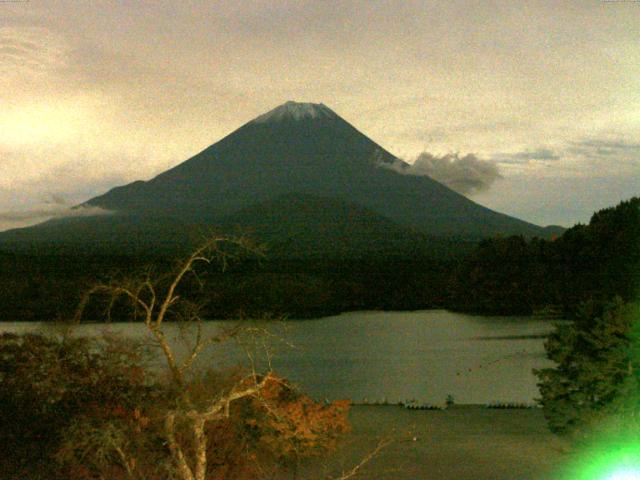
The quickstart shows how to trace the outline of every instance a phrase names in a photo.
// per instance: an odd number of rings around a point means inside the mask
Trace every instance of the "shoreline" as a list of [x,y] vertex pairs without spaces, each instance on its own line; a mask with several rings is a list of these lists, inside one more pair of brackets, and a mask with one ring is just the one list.
[[343,441],[337,452],[329,459],[323,459],[322,465],[310,463],[304,467],[308,479],[327,469],[339,471],[350,465],[355,465],[376,447],[381,440],[390,440],[390,444],[378,453],[362,470],[362,478],[373,478],[383,480],[546,480],[552,478],[560,478],[559,473],[571,457],[568,441],[551,433],[548,429],[541,409],[492,409],[476,404],[466,404],[438,411],[430,410],[409,410],[396,405],[353,405],[349,414],[352,430]]

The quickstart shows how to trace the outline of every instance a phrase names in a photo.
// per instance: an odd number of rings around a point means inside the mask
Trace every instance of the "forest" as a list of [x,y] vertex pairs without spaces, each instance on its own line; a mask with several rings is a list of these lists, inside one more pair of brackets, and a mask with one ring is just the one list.
[[560,237],[552,240],[532,239],[528,241],[521,237],[495,238],[482,241],[473,253],[465,258],[456,269],[448,284],[448,309],[487,314],[530,314],[548,307],[554,308],[571,318],[585,301],[606,302],[617,296],[626,301],[634,299],[638,292],[640,273],[640,199],[635,197],[618,205],[595,212],[588,225],[578,224],[564,232]]
[[[223,273],[218,267],[208,268],[203,274],[206,278],[202,288],[184,284],[184,295],[196,289],[208,318],[260,317],[266,314],[291,318],[312,318],[356,310],[410,310],[436,308],[489,315],[528,314],[551,310],[571,317],[582,302],[589,300],[608,300],[617,295],[629,301],[637,291],[640,272],[640,199],[636,197],[595,213],[587,225],[578,224],[554,239],[526,238],[519,236],[488,238],[475,245],[468,242],[450,241],[444,249],[440,243],[436,251],[414,252],[411,256],[390,251],[365,258],[352,257],[292,258],[281,252],[274,255],[257,246],[257,253],[244,255],[228,263]],[[72,315],[84,290],[92,283],[130,276],[141,271],[172,266],[184,251],[149,253],[131,255],[64,251],[56,252],[53,248],[44,252],[0,252],[0,320],[5,321],[46,321],[68,318]]]

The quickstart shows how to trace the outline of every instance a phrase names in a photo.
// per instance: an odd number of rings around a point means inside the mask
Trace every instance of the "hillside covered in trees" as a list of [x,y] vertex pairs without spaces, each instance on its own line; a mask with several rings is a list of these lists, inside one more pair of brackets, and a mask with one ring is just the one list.
[[[315,317],[352,310],[373,309],[402,310],[438,308],[485,314],[529,314],[548,308],[571,315],[584,300],[609,300],[617,295],[627,302],[638,292],[640,269],[640,198],[634,198],[594,214],[588,225],[576,225],[554,240],[530,239],[520,236],[489,238],[478,243],[446,240],[425,242],[410,249],[370,251],[366,256],[358,256],[352,251],[336,251],[333,256],[327,245],[322,256],[289,255],[284,245],[273,248],[267,244],[260,254],[234,259],[223,273],[213,267],[203,273],[204,284],[184,284],[183,295],[196,293],[209,318],[230,318],[238,316],[284,315],[293,318]],[[30,252],[0,251],[0,321],[45,321],[72,316],[83,290],[93,283],[130,275],[150,268],[157,271],[159,265],[169,265],[184,252],[160,251],[133,255],[52,249]]]
[[476,250],[458,266],[450,281],[447,305],[450,309],[490,314],[527,314],[551,306],[572,315],[584,301],[607,302],[617,295],[624,301],[634,299],[640,285],[640,198],[635,197],[616,206],[596,212],[588,225],[578,224],[554,240],[533,239],[528,241],[520,236],[487,239],[481,242]]

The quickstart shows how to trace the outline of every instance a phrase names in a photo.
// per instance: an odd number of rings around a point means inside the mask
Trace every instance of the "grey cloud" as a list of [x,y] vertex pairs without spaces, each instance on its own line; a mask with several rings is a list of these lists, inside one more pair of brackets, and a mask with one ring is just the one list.
[[512,153],[497,153],[491,156],[496,163],[522,165],[534,162],[549,162],[559,160],[563,158],[579,157],[586,160],[603,161],[617,160],[621,162],[640,162],[640,143],[617,140],[595,139],[588,139],[569,142],[556,150],[542,147],[532,150],[528,150]]
[[493,160],[499,163],[512,164],[525,164],[534,161],[553,161],[558,160],[562,157],[552,150],[547,148],[539,148],[534,150],[528,150],[512,153],[498,153],[492,156]]
[[447,154],[439,157],[427,152],[422,152],[411,165],[404,164],[394,165],[393,169],[403,174],[428,176],[463,195],[472,195],[489,189],[496,180],[503,178],[496,163],[488,160],[482,160],[472,153],[461,157],[457,154]]
[[0,212],[0,222],[20,222],[51,218],[80,217],[88,216],[107,215],[113,212],[97,207],[85,206],[71,207],[57,203],[47,203],[47,204],[39,206],[26,210],[21,210]]
[[569,152],[587,157],[602,157],[620,155],[628,156],[631,155],[640,157],[640,143],[628,142],[618,140],[614,141],[595,139],[590,139],[577,142],[573,142],[569,148]]

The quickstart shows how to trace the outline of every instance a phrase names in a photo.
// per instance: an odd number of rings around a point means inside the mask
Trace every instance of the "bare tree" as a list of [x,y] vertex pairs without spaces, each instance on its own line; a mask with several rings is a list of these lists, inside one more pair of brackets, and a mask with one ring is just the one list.
[[[230,239],[226,237],[213,237],[205,242],[178,266],[174,273],[162,281],[148,273],[140,279],[98,284],[89,289],[83,297],[76,314],[76,322],[80,321],[91,297],[101,294],[109,297],[108,316],[118,298],[125,298],[133,306],[136,315],[141,317],[146,329],[162,352],[176,392],[176,401],[163,412],[163,437],[170,453],[170,471],[181,480],[206,480],[208,468],[208,445],[207,426],[229,418],[232,404],[241,400],[253,398],[263,401],[261,394],[266,387],[283,381],[271,371],[270,363],[266,373],[258,374],[253,364],[250,373],[234,382],[232,386],[204,399],[194,398],[188,385],[190,372],[198,356],[209,346],[223,342],[247,330],[244,326],[236,326],[215,335],[207,335],[203,328],[203,321],[198,306],[181,297],[177,291],[188,275],[199,281],[195,268],[199,264],[210,264],[215,261],[222,262],[223,269],[230,257],[240,252],[260,253],[260,251],[242,239]],[[169,317],[194,327],[192,340],[185,355],[179,357],[169,338],[165,326]],[[115,444],[117,455],[125,467],[129,479],[142,478],[135,470],[135,462],[126,460],[126,452]],[[381,444],[353,468],[339,476],[339,480],[345,480],[354,476],[385,445]],[[268,410],[270,406],[263,402]]]
[[[187,274],[196,275],[194,268],[199,263],[209,264],[216,259],[225,265],[230,254],[222,250],[221,246],[230,245],[245,251],[258,252],[245,241],[223,237],[214,237],[205,242],[180,264],[176,272],[165,287],[161,288],[149,274],[142,280],[96,285],[85,294],[76,313],[76,320],[80,321],[89,300],[95,294],[106,294],[110,296],[109,313],[118,297],[126,297],[138,312],[142,312],[144,325],[162,351],[173,382],[177,385],[180,398],[179,407],[166,412],[164,420],[164,432],[175,470],[181,480],[205,480],[207,469],[207,437],[204,430],[207,423],[228,418],[231,404],[241,399],[257,395],[264,386],[275,378],[270,371],[264,375],[258,375],[255,371],[238,382],[229,390],[210,400],[204,405],[196,405],[185,387],[189,370],[200,353],[208,346],[222,342],[238,333],[239,329],[235,328],[214,336],[205,336],[199,309],[187,307],[185,320],[195,325],[195,339],[184,359],[179,359],[167,336],[164,326],[169,313],[182,301],[177,291]],[[193,448],[187,449],[176,436],[176,424],[178,420],[188,423]]]

